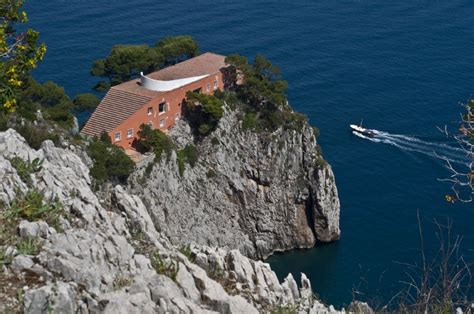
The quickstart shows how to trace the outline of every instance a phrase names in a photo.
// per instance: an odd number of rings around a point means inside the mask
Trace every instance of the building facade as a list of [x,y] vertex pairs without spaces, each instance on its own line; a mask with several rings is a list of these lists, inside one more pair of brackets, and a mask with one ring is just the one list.
[[212,95],[217,90],[223,90],[225,82],[224,74],[226,66],[224,56],[211,53],[206,53],[196,57],[147,75],[141,75],[141,78],[126,82],[111,88],[94,112],[80,133],[89,136],[99,136],[104,131],[108,133],[113,143],[126,149],[130,149],[142,124],[148,124],[154,129],[159,129],[166,132],[180,119],[188,91],[194,91]]

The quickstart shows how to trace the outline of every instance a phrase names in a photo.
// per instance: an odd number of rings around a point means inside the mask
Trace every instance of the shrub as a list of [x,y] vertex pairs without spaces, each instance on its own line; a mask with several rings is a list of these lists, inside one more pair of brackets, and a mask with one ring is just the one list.
[[11,165],[16,169],[17,173],[23,182],[27,183],[29,186],[31,183],[31,174],[34,173],[38,172],[41,170],[42,166],[44,160],[40,160],[39,158],[34,159],[30,164],[19,157],[15,157],[10,160]]
[[196,164],[198,159],[198,155],[197,150],[195,146],[191,144],[188,144],[183,150],[186,162],[188,162],[193,168]]
[[240,102],[239,99],[234,91],[222,91],[218,89],[218,90],[215,91],[214,96],[222,100],[233,110],[235,110],[237,104]]
[[13,222],[19,219],[24,219],[31,221],[43,220],[57,229],[59,229],[59,219],[63,211],[61,203],[57,200],[49,203],[45,203],[42,194],[38,191],[33,189],[28,191],[24,197],[13,201],[9,209],[6,210],[5,214],[5,218],[9,221]]
[[102,183],[108,180],[113,181],[126,182],[126,181],[133,170],[135,165],[128,155],[124,151],[123,149],[110,143],[110,138],[104,136],[106,135],[101,135],[101,139],[94,138],[87,148],[87,153],[94,160],[94,165],[91,170],[92,177],[97,180],[98,183]]
[[132,285],[133,281],[132,279],[128,277],[127,277],[120,276],[116,277],[113,283],[114,288],[117,290],[119,290],[125,287],[128,287]]
[[23,239],[19,239],[16,245],[17,250],[18,254],[29,255],[35,255],[39,254],[40,251],[42,246],[42,242],[37,238],[32,237],[28,237]]
[[26,123],[25,125],[19,125],[15,126],[15,130],[23,137],[24,137],[27,142],[29,146],[35,149],[39,149],[43,141],[48,140],[53,141],[55,145],[58,145],[60,141],[60,138],[58,134],[49,131],[46,126],[36,126],[30,123]]
[[185,163],[186,163],[190,164],[192,168],[196,165],[198,158],[197,150],[195,146],[191,144],[188,144],[184,149],[180,150],[177,151],[177,156],[178,166],[179,172],[181,176],[184,174],[185,167]]
[[5,265],[9,265],[11,263],[12,259],[12,257],[11,256],[6,254],[6,250],[0,247],[0,268],[1,268]]
[[3,112],[0,112],[0,132],[8,129],[8,115]]
[[190,262],[194,263],[196,258],[196,255],[192,250],[190,245],[185,245],[181,246],[180,250],[179,250],[182,254],[186,256]]
[[209,124],[201,124],[198,128],[198,130],[199,134],[204,136],[210,133],[212,128],[211,127]]
[[44,114],[44,118],[48,120],[52,121],[56,123],[60,126],[67,129],[72,127],[74,119],[74,117],[70,111],[70,106],[66,104],[64,105],[59,105],[52,107],[48,108],[44,108],[43,112]]
[[155,160],[160,160],[162,153],[166,154],[168,158],[171,154],[171,151],[175,149],[175,146],[171,140],[166,134],[161,131],[157,129],[153,129],[148,125],[142,124],[138,133],[139,139],[135,141],[133,145],[138,151],[143,153],[153,150],[155,154]]
[[144,171],[144,175],[148,178],[151,173],[153,169],[154,165],[154,163],[153,162],[149,162]]
[[207,178],[213,178],[217,176],[216,172],[212,169],[211,170],[210,168],[206,174]]
[[244,130],[255,129],[257,126],[257,117],[256,113],[252,112],[247,112],[244,117],[242,121],[242,127]]
[[281,305],[279,306],[278,306],[271,311],[272,314],[297,314],[298,312],[298,310],[296,306],[294,305]]
[[185,111],[185,117],[193,129],[197,131],[200,136],[205,136],[211,133],[217,126],[224,113],[224,101],[212,95],[207,95],[194,92],[188,92],[186,95],[187,99]]
[[215,146],[219,144],[220,142],[218,138],[217,137],[213,137],[211,141],[211,144]]
[[150,256],[151,265],[155,270],[158,274],[162,274],[167,276],[169,277],[174,281],[176,281],[176,277],[179,270],[179,265],[178,263],[171,260],[167,261],[163,260],[158,250],[156,250],[156,251],[152,253],[151,258]]
[[184,175],[185,167],[185,159],[184,154],[182,150],[178,150],[177,153],[177,159],[178,169],[180,176],[182,176]]

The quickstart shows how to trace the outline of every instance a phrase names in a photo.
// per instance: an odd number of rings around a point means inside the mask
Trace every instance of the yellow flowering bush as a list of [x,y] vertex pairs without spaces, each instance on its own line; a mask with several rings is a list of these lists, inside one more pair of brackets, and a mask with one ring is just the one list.
[[38,62],[42,60],[46,52],[46,45],[38,42],[39,33],[35,30],[29,29],[23,32],[17,32],[14,27],[16,23],[26,23],[28,20],[26,12],[20,10],[23,5],[24,0],[0,0],[0,110],[8,112],[14,112],[16,108],[17,102],[15,97],[21,85],[24,78],[29,71],[35,68]]

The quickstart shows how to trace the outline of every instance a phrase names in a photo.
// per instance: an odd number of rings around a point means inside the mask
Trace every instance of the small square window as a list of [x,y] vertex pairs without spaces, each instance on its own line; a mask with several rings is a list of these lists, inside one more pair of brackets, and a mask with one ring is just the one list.
[[127,129],[127,138],[129,138],[133,137],[133,129],[129,128],[131,129]]
[[164,127],[165,125],[165,119],[160,119],[160,127]]
[[114,137],[115,141],[120,141],[121,139],[121,132],[115,132]]
[[152,115],[153,113],[153,108],[152,107],[148,107],[147,112],[148,115]]
[[165,112],[166,110],[166,103],[164,102],[162,103],[160,103],[159,106],[159,112],[160,114]]

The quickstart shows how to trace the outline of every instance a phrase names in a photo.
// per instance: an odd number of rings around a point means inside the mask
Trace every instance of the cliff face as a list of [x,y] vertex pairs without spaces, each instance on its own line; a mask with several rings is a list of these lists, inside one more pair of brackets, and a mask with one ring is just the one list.
[[[166,313],[252,313],[290,310],[297,312],[326,313],[335,311],[314,300],[309,280],[303,275],[300,289],[291,275],[281,284],[267,263],[248,259],[238,251],[199,246],[185,248],[173,246],[162,232],[156,229],[149,212],[159,221],[161,228],[176,239],[195,239],[222,243],[264,255],[273,250],[312,245],[317,237],[325,241],[337,237],[337,198],[330,170],[316,171],[311,157],[314,147],[310,130],[300,135],[281,134],[286,143],[277,155],[273,145],[251,147],[259,141],[257,136],[234,133],[239,139],[236,145],[230,142],[231,135],[219,138],[225,142],[208,151],[209,165],[200,165],[186,173],[183,180],[177,176],[174,159],[164,167],[156,167],[152,174],[153,184],[147,183],[143,193],[151,193],[160,203],[147,202],[155,206],[164,206],[162,210],[145,206],[139,197],[128,193],[120,186],[114,188],[105,207],[92,190],[88,168],[77,155],[81,152],[77,147],[56,148],[51,141],[44,142],[40,150],[31,149],[15,131],[0,132],[0,218],[5,218],[12,205],[29,190],[36,190],[45,196],[45,202],[59,201],[64,211],[55,226],[40,220],[23,220],[0,225],[12,229],[11,239],[0,244],[0,312],[11,312],[22,308],[27,313]],[[28,163],[37,158],[45,161],[27,176],[11,165],[15,156]],[[228,152],[252,149],[252,162],[240,162]],[[39,251],[27,253],[13,242],[35,241]],[[212,164],[218,176],[213,180],[197,179]],[[283,164],[289,167],[285,173],[275,173]],[[244,170],[244,177],[235,176],[239,170]],[[245,138],[252,141],[239,148]],[[314,169],[306,174],[302,169]],[[282,150],[291,151],[287,157]],[[195,229],[191,215],[195,215]],[[234,231],[236,240],[230,240]],[[221,238],[217,232],[225,232]],[[165,197],[164,192],[172,193]]]
[[[183,175],[178,172],[177,155],[173,152],[169,158],[163,156],[148,175],[145,170],[148,161],[142,163],[141,169],[132,176],[129,191],[139,196],[149,209],[156,226],[174,243],[194,243],[240,250],[244,255],[255,258],[264,258],[276,251],[313,247],[318,241],[325,242],[339,239],[339,200],[331,167],[323,161],[318,152],[316,139],[312,128],[306,122],[299,131],[280,129],[271,134],[243,130],[237,117],[239,113],[227,109],[216,130],[197,145],[199,160],[195,168],[187,165]],[[187,122],[181,121],[168,134],[180,148],[194,141]]]

